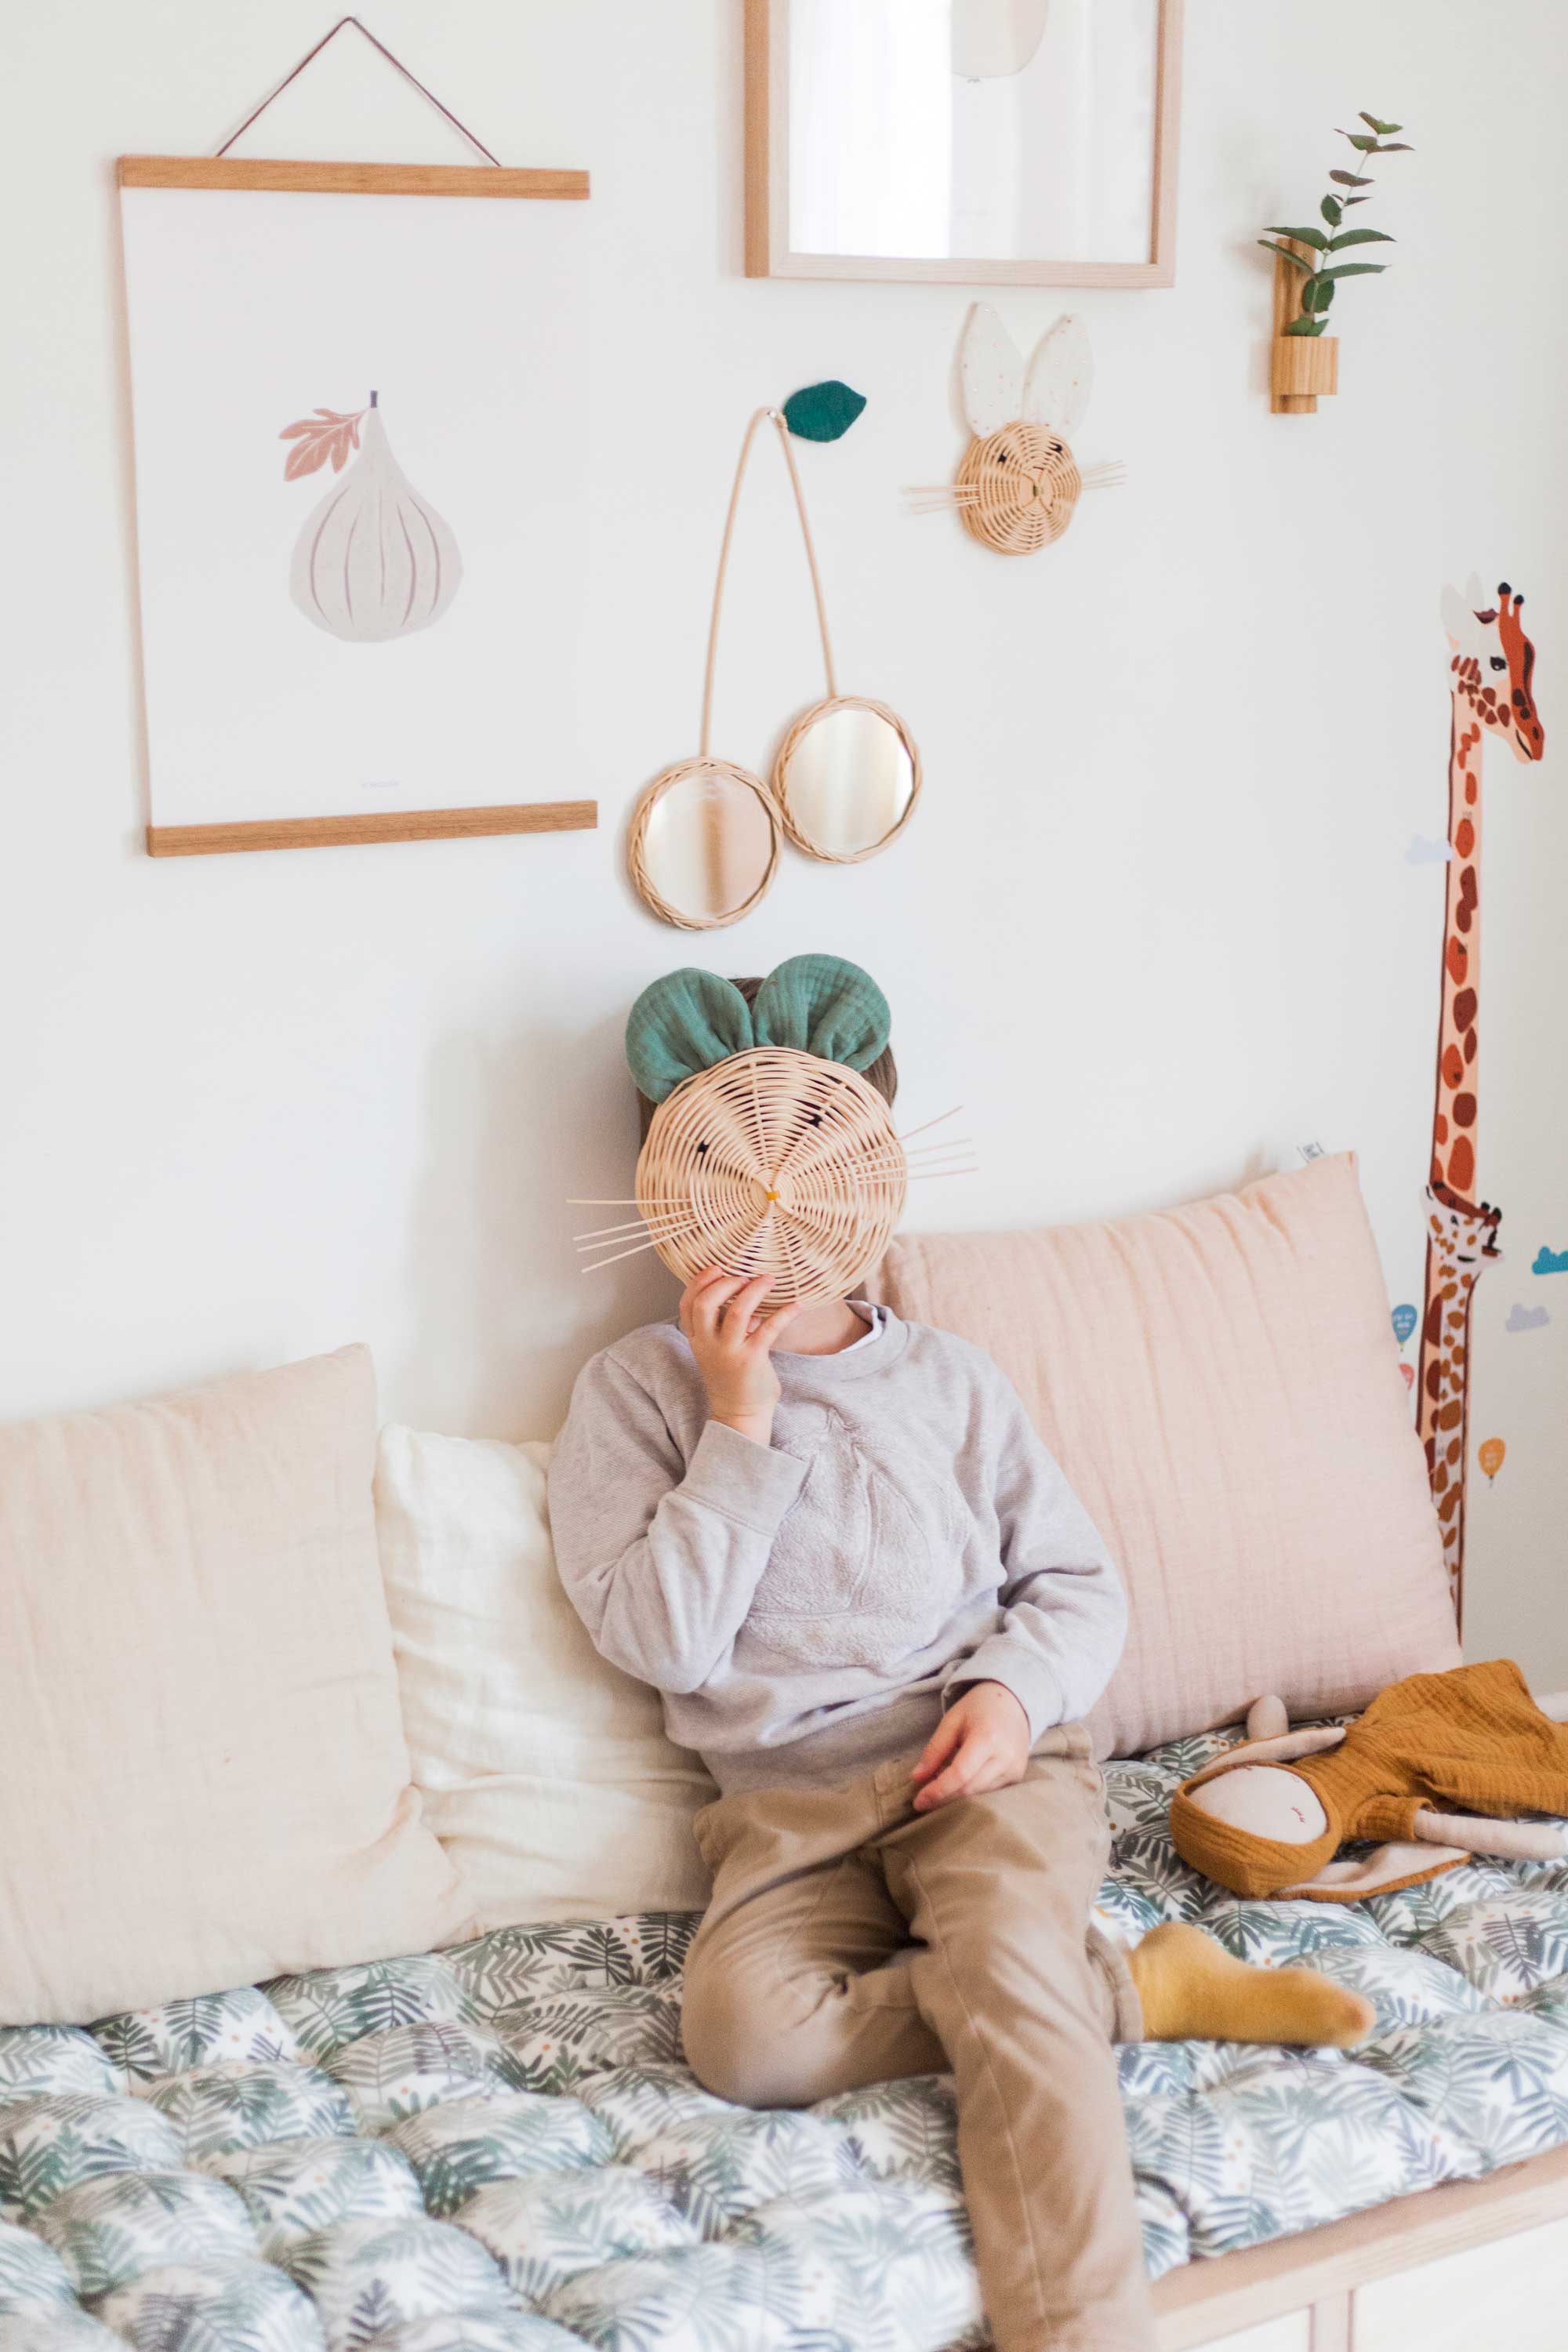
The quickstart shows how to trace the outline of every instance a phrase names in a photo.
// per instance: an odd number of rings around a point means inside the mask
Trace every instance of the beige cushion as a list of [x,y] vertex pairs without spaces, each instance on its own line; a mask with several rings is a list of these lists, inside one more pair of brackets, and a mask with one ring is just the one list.
[[658,1696],[601,1659],[560,1584],[549,1532],[544,1483],[550,1447],[429,1435],[392,1426],[383,1432],[376,1480],[377,1519],[410,1748],[427,1821],[462,1873],[480,1926],[704,1906],[710,1887],[689,1827],[695,1811],[718,1793],[698,1759],[666,1738]]
[[254,1981],[276,1973],[430,1948],[468,1924],[455,1873],[424,1823],[410,1777],[373,1521],[375,1385],[368,1351],[357,1347],[279,1370],[237,1377],[155,1402],[0,1429],[0,2021],[78,2021]]
[[1009,1234],[912,1235],[895,1242],[882,1270],[880,1294],[899,1315],[950,1329],[987,1349],[1008,1375],[1110,1545],[1129,1586],[1132,1622],[1124,1658],[1092,1722],[1100,1753],[1131,1754],[1164,1739],[1239,1718],[1259,1695],[1277,1692],[1297,1717],[1360,1707],[1397,1677],[1460,1663],[1437,1528],[1392,1334],[1386,1293],[1351,1155],[1338,1155],[1193,1206],[1119,1222]]

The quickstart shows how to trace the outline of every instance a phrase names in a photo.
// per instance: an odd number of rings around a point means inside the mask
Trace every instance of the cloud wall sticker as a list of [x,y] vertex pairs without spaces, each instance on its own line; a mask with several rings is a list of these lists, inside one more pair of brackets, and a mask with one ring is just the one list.
[[1554,1251],[1543,1243],[1540,1248],[1532,1264],[1531,1270],[1537,1276],[1568,1271],[1568,1248]]
[[1447,840],[1436,840],[1414,833],[1405,854],[1405,861],[1411,866],[1448,862],[1453,856],[1451,845]]
[[1539,1328],[1548,1325],[1551,1319],[1548,1309],[1543,1306],[1531,1307],[1516,1302],[1512,1307],[1506,1321],[1505,1329],[1511,1333]]

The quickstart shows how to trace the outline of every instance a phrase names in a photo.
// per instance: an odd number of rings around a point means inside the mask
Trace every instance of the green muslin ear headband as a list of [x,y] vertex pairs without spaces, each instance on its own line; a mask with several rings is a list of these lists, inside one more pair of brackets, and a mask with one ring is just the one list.
[[764,980],[751,1007],[731,982],[698,968],[684,968],[651,983],[634,1003],[626,1024],[626,1053],[635,1082],[647,1098],[660,1104],[686,1079],[753,1046],[773,1045],[801,1051],[863,1071],[886,1050],[890,1029],[890,1013],[883,993],[867,972],[845,959],[809,953],[788,960]]

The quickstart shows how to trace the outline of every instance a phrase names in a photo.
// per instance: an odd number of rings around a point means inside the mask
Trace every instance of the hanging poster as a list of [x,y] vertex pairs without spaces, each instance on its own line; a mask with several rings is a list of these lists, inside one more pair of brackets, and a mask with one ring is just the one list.
[[120,170],[132,363],[141,604],[153,854],[591,825],[595,804],[566,796],[581,763],[578,671],[584,485],[586,173],[125,157]]

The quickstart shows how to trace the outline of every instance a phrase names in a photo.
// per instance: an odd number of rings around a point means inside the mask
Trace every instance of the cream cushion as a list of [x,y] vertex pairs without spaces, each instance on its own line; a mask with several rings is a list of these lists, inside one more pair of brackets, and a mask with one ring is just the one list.
[[600,1658],[558,1580],[545,1507],[548,1445],[429,1435],[395,1425],[382,1432],[375,1490],[379,1536],[412,1759],[427,1820],[460,1871],[482,1929],[536,1920],[702,1906],[710,1890],[690,1828],[693,1814],[717,1792],[698,1759],[666,1738],[658,1696]]
[[410,1776],[373,1520],[375,1384],[367,1350],[359,1348],[142,1403],[0,1429],[0,2022],[79,2021],[342,1961],[426,1950],[468,1924],[456,1874],[424,1823]]
[[1118,1222],[1007,1234],[912,1235],[895,1241],[882,1269],[879,1293],[900,1316],[948,1328],[988,1350],[1009,1377],[1111,1547],[1129,1587],[1131,1623],[1124,1657],[1092,1721],[1099,1753],[1124,1754],[1239,1718],[1257,1696],[1276,1692],[1298,1717],[1358,1708],[1401,1675],[1460,1663],[1438,1532],[1392,1333],[1387,1297],[1351,1155],[1338,1155],[1191,1206]]

